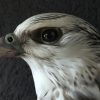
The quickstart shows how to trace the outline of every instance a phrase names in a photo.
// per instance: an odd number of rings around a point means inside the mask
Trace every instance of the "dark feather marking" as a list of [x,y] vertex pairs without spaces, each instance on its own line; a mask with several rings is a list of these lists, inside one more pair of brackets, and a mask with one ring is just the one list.
[[74,86],[77,86],[77,82],[75,80],[74,82]]
[[91,82],[92,78],[89,74],[88,76],[88,77]]
[[94,73],[91,69],[90,72],[92,73],[90,74],[95,75],[95,71]]
[[89,95],[89,97],[85,95],[78,91],[74,91],[73,94],[75,98],[74,100],[95,100],[97,99],[92,96],[90,97]]
[[87,87],[89,84],[89,83],[85,81],[84,82],[84,83]]
[[59,80],[53,72],[52,74],[56,79],[58,82]]
[[85,70],[85,73],[88,74],[88,72],[89,71]]
[[55,19],[67,16],[65,14],[61,15],[52,15],[48,14],[50,15],[41,16],[34,19],[34,24],[39,23],[41,21],[50,19],[48,20],[52,19]]
[[100,91],[100,80],[99,82],[96,78],[95,81]]
[[[56,74],[51,73],[53,72],[47,72],[52,76],[54,76],[57,81],[58,86],[61,86],[58,79],[55,75]],[[55,85],[55,84],[50,78],[49,80]]]
[[94,70],[98,69],[94,66],[86,66],[90,69],[88,70],[92,69],[96,69]]
[[48,90],[44,95],[44,97],[48,94]]
[[[81,30],[82,30],[87,33],[89,34],[87,34],[90,39],[96,40],[99,39],[100,41],[100,35],[96,34],[94,34],[94,33],[98,33],[94,31],[95,32],[93,33],[92,32],[88,31],[89,30],[85,27],[82,27],[78,25],[75,26],[80,29]],[[91,29],[93,30],[93,28]],[[96,42],[97,41],[95,41],[95,42]]]
[[84,80],[84,75],[82,74],[81,75],[81,76]]
[[[88,70],[90,71],[92,75],[93,75],[97,74],[95,72],[97,69],[95,66],[87,66]],[[94,71],[94,70],[95,70],[95,71]]]
[[[89,28],[93,30],[95,33],[99,33],[98,30],[90,25],[89,26]],[[88,24],[90,23],[86,23]]]
[[52,89],[53,93],[56,89],[56,87],[55,87]]
[[97,85],[100,91],[100,76],[98,74],[96,78],[95,77],[95,82]]
[[49,80],[54,84],[54,83],[50,78]]

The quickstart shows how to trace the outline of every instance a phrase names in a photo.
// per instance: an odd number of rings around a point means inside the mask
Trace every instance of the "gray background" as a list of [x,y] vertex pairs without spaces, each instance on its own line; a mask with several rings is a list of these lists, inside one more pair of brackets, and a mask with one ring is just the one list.
[[[29,17],[39,13],[50,12],[62,12],[75,15],[82,18],[86,20],[96,27],[99,31],[100,29],[100,0],[0,0],[0,36],[4,35],[8,33],[13,32],[17,25]],[[32,77],[30,69],[24,61],[20,59],[10,58],[11,59],[5,58],[0,58],[0,100],[36,100],[36,96],[34,87],[34,83]]]

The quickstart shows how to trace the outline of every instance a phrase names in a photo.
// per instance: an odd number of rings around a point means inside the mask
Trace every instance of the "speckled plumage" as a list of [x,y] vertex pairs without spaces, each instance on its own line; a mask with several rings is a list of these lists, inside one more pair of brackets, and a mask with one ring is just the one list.
[[[99,76],[100,67],[99,63],[100,49],[100,35],[98,31],[91,25],[87,22],[77,17],[70,15],[59,13],[47,13],[43,14],[40,14],[32,17],[28,19],[19,25],[13,33],[19,42],[20,42],[23,49],[24,50],[24,54],[19,56],[23,59],[28,63],[31,69],[37,95],[37,100],[99,100],[100,98],[100,80],[98,76]],[[49,28],[47,27],[58,28],[61,30],[62,34],[61,38],[55,42],[49,45],[50,44],[44,43],[38,43],[35,39],[35,32],[42,28]]]

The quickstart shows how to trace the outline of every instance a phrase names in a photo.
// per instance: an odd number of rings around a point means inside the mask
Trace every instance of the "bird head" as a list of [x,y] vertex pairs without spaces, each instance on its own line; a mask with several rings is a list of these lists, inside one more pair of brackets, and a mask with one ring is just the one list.
[[[58,84],[64,86],[70,87],[70,83],[74,84],[77,77],[80,85],[82,81],[84,83],[85,83],[83,79],[81,80],[80,76],[85,75],[86,70],[87,71],[88,67],[92,67],[97,65],[96,62],[97,64],[98,55],[100,55],[99,42],[100,44],[100,36],[95,28],[87,22],[82,19],[79,18],[71,15],[60,13],[44,13],[46,14],[41,14],[30,17],[19,25],[17,27],[14,32],[8,34],[0,38],[0,56],[15,57],[20,57],[24,59],[31,67],[32,65],[33,72],[37,72],[33,75],[36,85],[36,90],[39,95],[40,89],[41,88],[41,94],[45,91],[47,91],[52,85],[52,81],[54,84]],[[39,78],[40,80],[37,79]],[[43,81],[41,80],[44,79]]]
[[[45,14],[40,14],[29,18],[19,25],[18,26],[13,33],[8,34],[0,39],[0,56],[21,56],[27,56],[39,58],[43,59],[47,58],[51,59],[55,58],[70,57],[81,57],[84,55],[88,56],[89,55],[88,53],[92,50],[89,50],[90,46],[94,41],[90,41],[93,39],[98,38],[95,36],[99,35],[97,34],[95,28],[89,24],[85,21],[81,19],[74,16],[69,15],[60,13],[47,13]],[[90,38],[92,39],[89,39]]]

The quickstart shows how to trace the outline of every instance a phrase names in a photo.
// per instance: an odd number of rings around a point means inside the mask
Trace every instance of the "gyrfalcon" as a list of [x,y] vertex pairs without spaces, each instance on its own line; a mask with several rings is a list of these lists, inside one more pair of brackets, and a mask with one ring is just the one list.
[[100,80],[99,76],[100,72],[100,35],[99,31],[92,26],[92,25],[80,18],[70,15],[62,13],[43,13],[45,14],[40,14],[33,16],[29,18],[19,25],[17,27],[14,32],[8,34],[0,38],[0,57],[4,56],[9,57],[20,57],[26,61],[30,68],[32,72],[33,80],[34,80],[37,97],[37,100],[100,100]]

